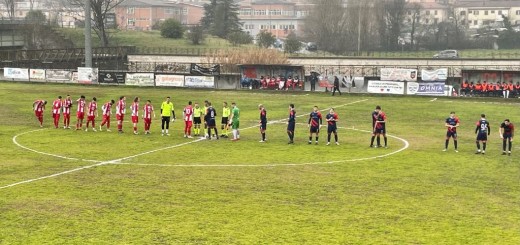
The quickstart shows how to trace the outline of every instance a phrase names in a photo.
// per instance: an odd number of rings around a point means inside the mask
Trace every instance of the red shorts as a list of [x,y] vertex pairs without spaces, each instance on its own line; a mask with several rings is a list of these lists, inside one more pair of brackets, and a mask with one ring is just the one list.
[[70,117],[70,113],[63,113],[63,116],[66,118]]
[[43,117],[43,111],[35,111],[35,116],[38,118]]
[[149,124],[151,124],[152,119],[150,118],[144,118],[144,123]]
[[191,121],[185,121],[185,126],[189,128],[190,127],[192,127],[193,122]]
[[103,121],[110,121],[110,116],[108,115],[103,115]]
[[132,123],[138,123],[139,119],[138,116],[132,116]]
[[95,120],[95,116],[88,116],[87,119],[87,121],[94,121]]
[[52,114],[52,117],[56,119],[56,118],[59,119],[60,118],[60,114]]
[[84,119],[84,112],[77,112],[77,119],[82,120]]
[[119,121],[123,121],[124,119],[124,115],[116,115],[116,119]]

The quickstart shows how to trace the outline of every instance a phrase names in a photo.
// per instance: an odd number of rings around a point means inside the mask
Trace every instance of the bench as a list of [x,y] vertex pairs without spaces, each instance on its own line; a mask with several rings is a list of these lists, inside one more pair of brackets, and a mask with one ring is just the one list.
[[329,87],[332,91],[332,88],[334,88],[334,85],[329,83],[327,80],[321,80],[323,81],[319,81],[319,87],[323,87],[325,88],[325,92],[328,92]]

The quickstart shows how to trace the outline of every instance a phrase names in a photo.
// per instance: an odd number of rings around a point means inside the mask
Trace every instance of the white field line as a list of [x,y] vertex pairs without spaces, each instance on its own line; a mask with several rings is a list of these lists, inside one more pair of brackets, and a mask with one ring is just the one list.
[[[284,164],[255,164],[257,165],[249,164],[243,164],[231,165],[233,164],[226,165],[196,164],[185,164],[181,165],[173,164],[152,164],[130,163],[125,163],[121,162],[112,164],[125,165],[150,166],[167,167],[217,167],[221,168],[238,167],[269,167],[292,166],[314,165],[337,164],[337,163],[354,162],[372,160],[381,158],[385,158],[399,153],[409,148],[410,144],[407,140],[399,137],[387,134],[387,136],[398,140],[403,142],[404,146],[398,150],[385,154],[377,156],[361,158],[353,159],[319,162],[298,163]],[[368,133],[372,131],[350,128],[345,129],[351,130]],[[341,126],[337,128],[342,128]]]
[[[175,148],[194,143],[199,142],[204,140],[203,138],[184,143],[162,148],[157,149],[118,159],[111,160],[107,161],[98,162],[94,164],[73,169],[41,177],[18,182],[4,186],[0,186],[0,189],[4,189],[12,187],[19,185],[33,182],[45,179],[52,178],[71,173],[99,166],[110,164],[117,164],[123,161],[137,157],[161,151]],[[19,144],[16,140],[18,136],[32,132],[38,131],[43,129],[39,129],[19,134],[13,137],[13,142],[18,146],[24,149],[34,152],[34,153],[46,155],[64,159],[73,160],[80,160],[82,159],[71,158],[43,152],[32,149]],[[367,99],[352,102],[337,106],[335,108],[343,107],[345,106],[363,102],[369,100]],[[269,124],[281,122],[287,120],[287,119],[278,120],[269,122]],[[257,127],[258,126],[252,126],[242,129],[245,130]],[[306,116],[306,113],[301,115],[297,116],[298,117]],[[88,161],[93,161],[91,160],[85,160]],[[321,111],[328,110],[325,109]],[[240,166],[234,165],[238,167]]]

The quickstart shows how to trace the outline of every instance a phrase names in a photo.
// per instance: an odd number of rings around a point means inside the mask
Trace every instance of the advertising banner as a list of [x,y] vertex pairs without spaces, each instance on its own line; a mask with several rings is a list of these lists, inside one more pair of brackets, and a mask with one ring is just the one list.
[[184,76],[182,75],[156,75],[155,79],[156,85],[156,86],[175,87],[184,87]]
[[51,81],[71,82],[72,82],[72,73],[71,71],[61,70],[46,70],[46,80]]
[[80,83],[87,84],[98,83],[98,68],[80,67],[78,67],[78,82]]
[[421,77],[422,81],[446,81],[448,77],[448,69],[446,68],[440,68],[442,69],[432,70],[421,70]]
[[186,76],[185,79],[185,85],[186,87],[195,88],[214,88],[215,84],[214,79],[214,77],[200,76]]
[[386,94],[398,94],[403,95],[405,90],[404,89],[404,85],[406,85],[402,82],[386,81],[379,81],[369,80],[368,83],[367,92],[371,93]]
[[383,81],[417,81],[417,70],[415,69],[410,69],[390,68],[381,68],[381,75],[380,79]]
[[429,82],[423,83],[409,82],[407,85],[407,94],[410,95],[424,95],[441,96],[445,95],[445,83],[443,82]]
[[44,81],[46,78],[46,71],[43,69],[30,69],[30,80],[39,80]]
[[125,73],[109,72],[100,72],[99,75],[98,79],[99,83],[108,84],[124,84],[125,82]]
[[4,68],[4,76],[5,78],[16,79],[29,80],[29,69],[19,68],[6,68],[8,67]]
[[126,85],[137,86],[154,86],[154,73],[128,73],[126,74],[125,83]]

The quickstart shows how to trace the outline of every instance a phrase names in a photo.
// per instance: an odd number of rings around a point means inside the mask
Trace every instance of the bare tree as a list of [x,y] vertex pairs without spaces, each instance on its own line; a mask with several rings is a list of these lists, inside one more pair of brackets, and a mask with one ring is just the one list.
[[[98,37],[100,38],[102,46],[105,47],[109,45],[109,35],[106,29],[105,24],[105,20],[107,16],[107,13],[109,13],[126,0],[90,0],[90,2],[92,13],[91,19],[93,23],[92,27]],[[84,0],[66,0],[72,5],[77,5],[81,6],[85,9]]]
[[305,32],[308,39],[316,42],[319,48],[330,52],[339,53],[343,52],[353,45],[349,40],[348,35],[348,20],[342,0],[318,0],[314,8],[310,12],[305,21]]
[[411,43],[412,47],[415,47],[417,51],[419,47],[415,42],[415,38],[417,26],[419,24],[420,20],[420,14],[422,7],[420,3],[415,2],[414,4],[413,2],[409,10],[410,12],[411,10]]
[[11,19],[13,19],[15,15],[15,0],[3,0],[5,7],[6,5],[8,17]]

